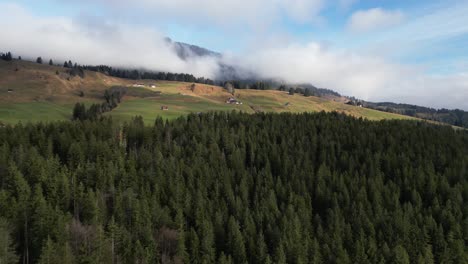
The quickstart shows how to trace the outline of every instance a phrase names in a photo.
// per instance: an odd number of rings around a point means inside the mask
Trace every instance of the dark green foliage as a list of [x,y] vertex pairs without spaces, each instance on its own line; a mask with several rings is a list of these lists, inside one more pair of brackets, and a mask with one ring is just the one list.
[[468,112],[458,109],[451,110],[447,109],[437,109],[413,105],[407,104],[388,103],[388,102],[381,103],[365,102],[363,106],[370,108],[382,111],[390,112],[410,116],[431,120],[457,126],[468,128]]
[[115,107],[118,103],[120,103],[124,95],[127,94],[128,90],[128,88],[124,86],[115,86],[105,91],[104,97],[107,103]]
[[254,83],[250,86],[251,89],[262,90],[268,90],[272,89],[272,86],[271,88],[270,83],[261,81],[258,81]]
[[296,92],[300,93],[299,92],[305,95],[305,93],[309,93],[309,95],[314,96],[322,97],[327,96],[335,96],[339,97],[342,96],[338,93],[332,90],[324,88],[318,88],[312,85],[308,84],[303,84],[298,87],[299,91]]
[[[97,120],[103,113],[108,112],[117,107],[128,90],[128,88],[126,87],[115,86],[105,91],[104,96],[105,101],[101,104],[93,104],[87,109],[83,103],[76,103],[73,111],[72,120]],[[81,91],[79,95],[82,97],[84,96],[84,93]]]
[[312,96],[313,94],[311,89],[309,88],[305,88],[304,92],[304,96],[309,97],[307,96]]
[[276,82],[270,81],[247,80],[246,80],[231,80],[227,81],[222,81],[217,83],[221,86],[225,86],[228,83],[232,85],[234,89],[246,89],[267,90],[274,89],[276,88],[278,84]]
[[106,104],[92,104],[87,110],[86,107],[83,103],[76,103],[74,108],[73,111],[72,119],[75,120],[96,120],[101,117],[101,114],[107,111],[110,111]]
[[0,53],[0,59],[7,61],[12,61],[13,59],[12,53],[11,52],[8,52],[4,53]]
[[[13,226],[7,229],[21,262],[42,263],[467,263],[468,217],[468,133],[445,127],[407,121],[390,121],[374,122],[351,118],[337,113],[297,114],[246,114],[233,112],[191,115],[169,122],[158,119],[150,126],[145,126],[141,117],[122,125],[107,118],[91,121],[17,125],[0,128],[0,213]],[[85,107],[77,104],[76,115],[81,116]],[[107,98],[113,98],[109,90]]]
[[53,65],[53,60],[51,58],[49,61],[49,65]]
[[187,82],[207,84],[213,85],[215,81],[201,77],[197,78],[191,74],[179,73],[161,72],[143,71],[124,69],[114,68],[106,65],[102,65],[96,66],[87,65],[82,67],[87,70],[99,72],[107,75],[116,77],[136,80],[139,79],[148,79],[159,80],[176,81]]
[[0,263],[5,264],[9,264],[18,263],[18,258],[15,253],[15,248],[13,244],[13,240],[11,236],[11,227],[5,219],[1,218],[0,219]]
[[73,111],[73,119],[76,120],[85,120],[86,118],[86,108],[84,104],[82,103],[76,103],[74,108]]
[[74,67],[69,70],[68,71],[69,75],[73,77],[78,76],[81,78],[84,78],[85,77],[85,73],[82,67],[80,66],[75,65],[75,67]]
[[[115,68],[105,65],[94,66],[88,65],[83,66],[73,62],[71,60],[64,62],[63,67],[69,68],[68,72],[72,77],[76,76],[85,77],[85,70],[88,70],[103,73],[107,75],[116,77],[136,80],[139,79],[144,79],[163,80],[172,81],[189,82],[206,84],[213,85],[216,83],[212,80],[207,78],[201,77],[196,77],[191,74],[181,73],[142,71],[131,69],[123,69]],[[5,60],[12,60],[12,56],[10,52],[5,53],[0,53],[0,59]],[[38,57],[35,62],[42,64],[43,62],[42,58]],[[49,65],[53,65],[53,61],[49,60]],[[21,60],[21,56],[17,59]]]

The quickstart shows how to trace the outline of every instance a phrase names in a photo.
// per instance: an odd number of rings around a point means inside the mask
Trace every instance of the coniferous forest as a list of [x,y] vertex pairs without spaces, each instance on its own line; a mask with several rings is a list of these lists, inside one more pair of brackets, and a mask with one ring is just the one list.
[[194,114],[171,121],[156,120],[153,124],[144,124],[141,117],[123,125],[108,118],[41,124],[22,124],[0,128],[0,263],[433,263],[468,263],[468,132],[447,127],[409,121],[388,121],[372,122],[335,113],[297,114],[248,114],[231,112]]

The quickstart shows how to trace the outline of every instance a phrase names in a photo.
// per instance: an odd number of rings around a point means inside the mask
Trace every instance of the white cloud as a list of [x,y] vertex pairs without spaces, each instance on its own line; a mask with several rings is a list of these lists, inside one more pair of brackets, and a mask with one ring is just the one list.
[[200,58],[184,61],[177,56],[171,45],[164,40],[165,36],[151,29],[142,27],[132,27],[110,23],[96,18],[84,17],[73,19],[66,17],[56,17],[46,18],[34,16],[17,4],[0,4],[0,9],[3,13],[0,19],[0,26],[2,30],[2,38],[0,38],[0,47],[22,55],[31,57],[42,56],[45,60],[51,58],[58,63],[70,59],[82,64],[105,64],[116,66],[142,68],[164,71],[191,73],[198,76],[214,77],[218,67],[216,58]]
[[392,63],[378,57],[372,57],[360,55],[343,50],[337,50],[326,48],[315,42],[302,45],[292,44],[281,47],[268,48],[230,59],[229,63],[240,66],[257,73],[263,78],[279,78],[292,83],[310,83],[316,86],[332,89],[346,95],[355,96],[359,98],[374,101],[389,101],[410,103],[433,107],[460,108],[468,110],[468,73],[436,77],[427,75],[420,69]]
[[404,21],[404,14],[400,11],[389,11],[379,8],[372,8],[374,9],[355,11],[357,12],[353,13],[348,22],[347,26],[350,31],[360,33],[364,32],[368,32],[380,29],[385,29],[394,26],[398,25]]

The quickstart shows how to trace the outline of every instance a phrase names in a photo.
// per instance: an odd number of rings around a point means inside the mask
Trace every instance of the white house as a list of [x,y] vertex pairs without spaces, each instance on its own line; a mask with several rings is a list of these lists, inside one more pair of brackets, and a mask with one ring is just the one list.
[[231,104],[242,105],[242,102],[241,102],[236,99],[232,97],[231,97],[227,99],[226,102],[227,104]]

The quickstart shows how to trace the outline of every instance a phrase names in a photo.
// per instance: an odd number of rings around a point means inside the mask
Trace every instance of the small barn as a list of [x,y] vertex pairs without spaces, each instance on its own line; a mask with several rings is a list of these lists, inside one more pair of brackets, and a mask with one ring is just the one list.
[[168,106],[161,106],[161,108],[160,109],[164,111],[165,111],[169,110]]
[[226,102],[227,104],[231,104],[242,105],[242,102],[239,101],[235,98],[231,97],[227,99]]

